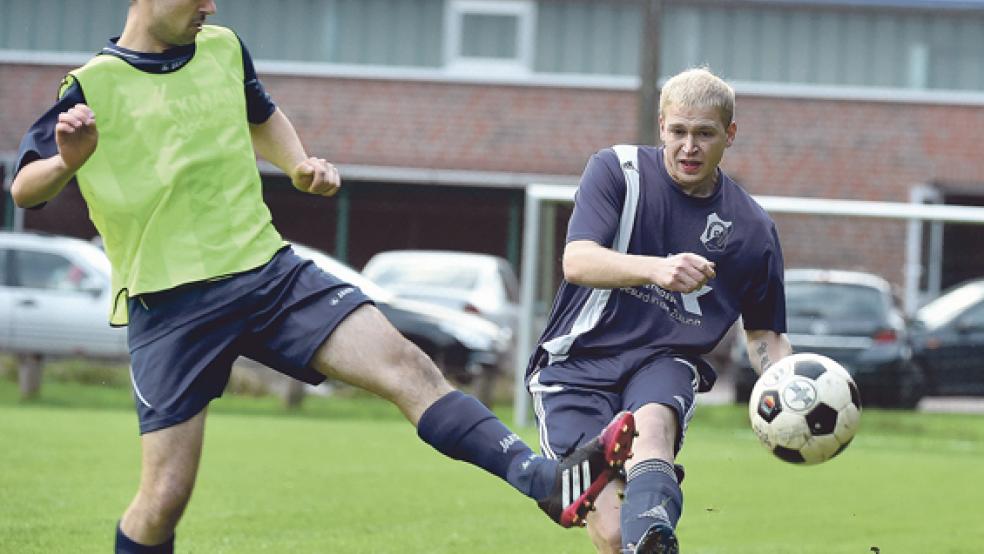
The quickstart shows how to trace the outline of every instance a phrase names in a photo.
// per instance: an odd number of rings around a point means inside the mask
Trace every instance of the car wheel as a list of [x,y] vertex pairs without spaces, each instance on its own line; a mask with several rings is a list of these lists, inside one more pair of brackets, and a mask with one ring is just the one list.
[[898,373],[880,379],[877,384],[871,383],[861,388],[861,397],[863,405],[867,406],[894,409],[914,409],[923,395],[923,382],[920,371],[914,367],[907,367]]
[[924,381],[922,369],[918,366],[913,364],[906,368],[907,370],[900,378],[894,394],[893,402],[894,406],[903,409],[915,409],[923,395],[924,385]]

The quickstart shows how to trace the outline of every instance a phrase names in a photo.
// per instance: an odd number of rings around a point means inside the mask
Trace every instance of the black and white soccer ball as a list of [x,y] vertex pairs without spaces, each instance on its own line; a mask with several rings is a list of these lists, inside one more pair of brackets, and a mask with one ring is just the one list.
[[808,465],[821,463],[838,455],[848,446],[858,430],[861,412],[861,402],[858,388],[848,372],[832,359],[814,353],[799,353],[785,357],[767,369],[756,382],[749,401],[749,414],[753,430],[765,448],[786,462]]

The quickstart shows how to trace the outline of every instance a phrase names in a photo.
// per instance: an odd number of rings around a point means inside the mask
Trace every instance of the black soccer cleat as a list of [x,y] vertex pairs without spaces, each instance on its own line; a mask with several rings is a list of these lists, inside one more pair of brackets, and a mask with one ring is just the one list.
[[632,551],[633,554],[679,554],[679,544],[672,527],[666,523],[659,522],[649,527]]
[[631,412],[620,412],[606,427],[599,436],[578,448],[570,455],[562,460],[558,466],[556,482],[552,493],[537,504],[553,520],[565,528],[585,525],[587,513],[594,509],[594,502],[606,485],[619,474],[626,460],[631,457],[632,443],[636,435],[634,417]]

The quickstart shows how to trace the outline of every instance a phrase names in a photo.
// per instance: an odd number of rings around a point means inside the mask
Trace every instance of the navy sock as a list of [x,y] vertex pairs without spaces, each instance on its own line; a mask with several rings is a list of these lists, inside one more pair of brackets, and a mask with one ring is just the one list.
[[622,547],[628,549],[630,544],[634,545],[653,524],[661,522],[675,528],[682,512],[683,502],[682,492],[678,483],[673,465],[661,459],[650,459],[639,462],[628,472],[624,503],[621,508]]
[[140,544],[127,537],[122,531],[120,525],[118,525],[116,531],[115,554],[173,554],[174,550],[174,535],[164,543],[159,545],[149,546]]
[[510,430],[478,400],[459,391],[452,391],[427,408],[418,422],[417,431],[420,438],[445,455],[480,467],[506,481],[525,495],[538,500],[545,498],[552,490],[555,482],[557,462],[535,454],[517,435]]

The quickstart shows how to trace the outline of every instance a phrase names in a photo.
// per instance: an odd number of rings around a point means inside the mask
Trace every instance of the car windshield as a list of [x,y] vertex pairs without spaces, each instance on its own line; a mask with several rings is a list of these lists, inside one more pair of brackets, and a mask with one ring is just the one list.
[[881,294],[878,290],[865,286],[837,283],[811,282],[786,282],[786,297],[787,313],[789,317],[810,317],[828,319],[879,320],[885,319],[885,304]]
[[452,265],[440,265],[429,260],[422,259],[412,263],[408,262],[398,262],[374,269],[371,276],[375,282],[385,287],[394,285],[405,286],[418,286],[465,290],[470,290],[476,288],[479,278],[479,272],[477,268]]
[[928,303],[917,311],[916,319],[928,329],[932,330],[944,325],[963,312],[972,305],[984,299],[984,282],[982,282],[956,288]]

